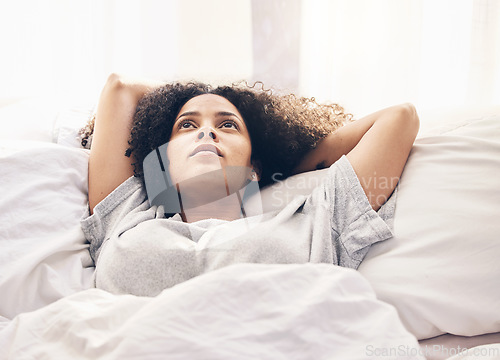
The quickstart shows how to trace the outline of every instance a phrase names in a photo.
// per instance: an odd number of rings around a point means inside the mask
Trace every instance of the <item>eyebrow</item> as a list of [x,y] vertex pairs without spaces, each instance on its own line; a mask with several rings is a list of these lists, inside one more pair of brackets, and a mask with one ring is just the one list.
[[[233,116],[240,120],[241,120],[237,115],[231,112],[224,111],[220,111],[216,113],[217,118],[218,117],[227,116]],[[177,120],[185,116],[201,116],[201,113],[197,111],[187,111],[189,112],[185,112],[178,117]]]

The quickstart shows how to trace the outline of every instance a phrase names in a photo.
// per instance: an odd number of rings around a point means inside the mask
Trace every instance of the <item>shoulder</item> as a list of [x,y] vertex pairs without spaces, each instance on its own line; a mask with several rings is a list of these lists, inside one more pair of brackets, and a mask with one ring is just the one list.
[[330,166],[327,178],[322,189],[323,195],[328,203],[330,214],[332,221],[332,225],[339,234],[349,229],[355,228],[361,222],[372,224],[374,229],[384,234],[384,236],[388,234],[387,224],[392,218],[394,212],[393,201],[390,209],[384,207],[384,214],[383,218],[372,207],[360,181],[353,167],[348,158],[344,155],[340,159]]
[[96,238],[102,238],[108,234],[125,216],[137,209],[145,210],[149,205],[144,187],[142,181],[136,177],[131,176],[117,187],[94,207],[94,212],[85,214],[81,221],[82,229],[89,240]]

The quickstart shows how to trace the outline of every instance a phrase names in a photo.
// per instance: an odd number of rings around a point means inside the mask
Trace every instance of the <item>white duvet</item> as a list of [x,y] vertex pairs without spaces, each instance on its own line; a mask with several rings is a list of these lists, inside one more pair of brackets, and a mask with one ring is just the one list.
[[67,297],[37,311],[22,314],[7,324],[0,333],[0,353],[4,358],[21,359],[240,359],[362,359],[382,357],[386,359],[422,359],[416,338],[405,330],[394,308],[376,299],[373,291],[367,281],[356,271],[325,264],[287,265],[239,264],[201,276],[166,290],[154,299],[129,295],[116,296],[97,289],[91,289]]

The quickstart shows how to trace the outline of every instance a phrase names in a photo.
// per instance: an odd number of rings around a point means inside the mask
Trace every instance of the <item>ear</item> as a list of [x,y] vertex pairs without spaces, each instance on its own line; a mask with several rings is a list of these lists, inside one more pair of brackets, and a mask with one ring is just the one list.
[[[260,161],[258,160],[253,160],[251,161],[253,169],[251,176],[252,174],[252,181],[260,181],[261,177],[262,166]],[[253,176],[255,173],[255,178],[253,178]]]

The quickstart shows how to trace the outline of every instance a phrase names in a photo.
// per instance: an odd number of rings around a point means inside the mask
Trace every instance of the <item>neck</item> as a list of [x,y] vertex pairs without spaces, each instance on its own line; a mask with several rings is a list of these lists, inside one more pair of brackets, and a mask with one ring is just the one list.
[[221,199],[198,206],[191,206],[196,203],[192,199],[186,198],[182,198],[183,205],[181,213],[182,220],[189,223],[201,220],[213,218],[230,221],[242,218],[241,211],[241,196],[240,198],[236,192]]

